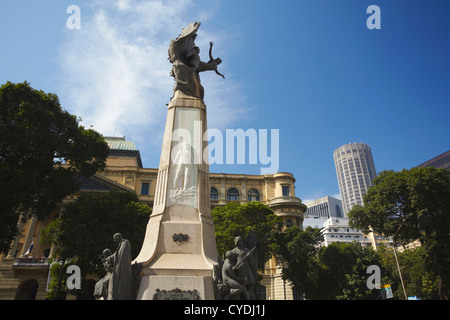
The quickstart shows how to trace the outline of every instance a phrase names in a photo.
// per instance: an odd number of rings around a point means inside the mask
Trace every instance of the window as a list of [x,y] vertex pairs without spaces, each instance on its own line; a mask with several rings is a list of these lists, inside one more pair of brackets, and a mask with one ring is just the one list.
[[289,196],[290,194],[289,190],[289,186],[282,186],[282,195],[285,196]]
[[218,200],[218,190],[216,188],[212,187],[211,186],[210,193],[210,200]]
[[287,219],[289,220],[286,220],[286,227],[289,228],[293,226],[294,224],[292,220],[291,219]]
[[248,196],[248,201],[260,201],[260,196],[259,191],[255,189],[251,189],[250,191],[249,189]]
[[238,190],[234,188],[229,188],[227,192],[227,200],[235,201],[239,200],[239,192]]
[[147,195],[148,197],[149,193],[149,189],[150,183],[146,182],[143,182],[141,186],[141,195]]

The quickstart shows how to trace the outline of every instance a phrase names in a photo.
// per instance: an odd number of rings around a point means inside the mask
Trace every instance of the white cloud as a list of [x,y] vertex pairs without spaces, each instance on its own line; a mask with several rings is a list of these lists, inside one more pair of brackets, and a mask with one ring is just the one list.
[[[59,49],[58,57],[61,69],[59,96],[65,109],[83,119],[82,125],[93,128],[105,135],[127,136],[129,140],[135,142],[140,150],[161,144],[166,114],[166,106],[173,94],[173,78],[169,76],[171,65],[167,59],[167,52],[170,40],[175,38],[188,23],[194,21],[199,17],[207,20],[214,18],[214,9],[202,12],[191,0],[169,0],[161,1],[124,0],[90,2],[89,9],[82,7],[81,16],[81,30],[66,30],[66,37]],[[248,115],[249,108],[245,106],[245,99],[240,84],[228,79],[224,80],[213,72],[202,73],[202,83],[205,88],[205,101],[208,106],[208,127],[224,128]],[[208,61],[209,40],[215,40],[214,55],[224,58],[228,46],[220,41],[230,41],[233,35],[227,34],[226,30],[214,33],[206,29],[200,28],[196,43],[202,49],[201,56],[203,60]]]

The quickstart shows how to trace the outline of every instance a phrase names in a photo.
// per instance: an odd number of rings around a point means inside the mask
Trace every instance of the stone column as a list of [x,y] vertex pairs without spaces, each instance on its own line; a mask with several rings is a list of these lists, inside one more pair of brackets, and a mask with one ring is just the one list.
[[10,249],[6,258],[8,259],[12,259],[15,257],[17,249],[18,249],[20,237],[23,230],[24,221],[24,217],[22,213],[19,218],[18,227],[17,226],[18,233],[15,237],[13,241]]
[[209,164],[203,160],[203,153],[207,154],[207,141],[202,140],[206,129],[206,107],[200,99],[185,95],[180,91],[176,91],[169,104],[157,180],[153,211],[147,226],[144,242],[140,253],[134,262],[141,264],[142,269],[140,283],[137,295],[137,300],[164,299],[177,299],[180,295],[186,298],[209,300],[214,299],[213,277],[213,268],[218,261],[213,221],[210,212]]

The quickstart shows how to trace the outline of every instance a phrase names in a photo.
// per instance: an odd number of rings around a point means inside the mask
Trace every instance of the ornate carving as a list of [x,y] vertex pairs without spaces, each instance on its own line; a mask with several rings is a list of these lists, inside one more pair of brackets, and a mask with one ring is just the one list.
[[196,290],[181,290],[177,288],[174,289],[169,291],[165,290],[156,289],[156,291],[154,295],[153,296],[153,300],[201,300],[200,293]]
[[177,243],[178,244],[180,244],[184,242],[188,242],[189,240],[189,235],[180,233],[178,234],[174,234],[173,237],[173,241]]

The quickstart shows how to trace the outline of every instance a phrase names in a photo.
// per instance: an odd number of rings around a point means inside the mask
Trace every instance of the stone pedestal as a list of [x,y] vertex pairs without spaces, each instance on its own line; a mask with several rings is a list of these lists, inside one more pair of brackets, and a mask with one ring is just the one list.
[[218,261],[213,221],[210,212],[209,164],[203,160],[203,153],[207,154],[207,141],[203,141],[203,135],[207,128],[206,117],[206,107],[200,99],[185,95],[180,91],[176,91],[169,104],[155,193],[153,211],[147,226],[144,242],[140,253],[134,262],[140,263],[142,267],[141,279],[137,295],[137,300],[164,299],[195,299],[210,300],[214,299],[213,274],[213,267]]

